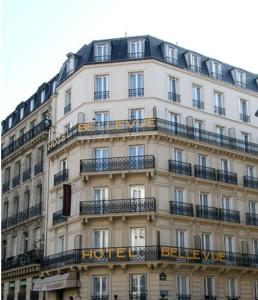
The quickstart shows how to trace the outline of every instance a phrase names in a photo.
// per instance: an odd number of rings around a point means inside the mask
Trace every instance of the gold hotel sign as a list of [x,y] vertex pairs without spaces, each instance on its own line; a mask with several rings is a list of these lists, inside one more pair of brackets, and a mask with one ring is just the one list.
[[59,135],[48,143],[48,151],[52,150],[60,144],[64,142],[69,138],[76,132],[78,136],[79,135],[83,135],[91,134],[95,132],[101,135],[101,132],[105,132],[110,131],[111,134],[113,130],[114,131],[125,130],[129,130],[134,128],[141,129],[147,128],[150,130],[156,126],[156,119],[150,119],[136,120],[124,120],[110,121],[103,123],[104,122],[99,122],[81,123],[77,124],[77,128],[74,130],[67,131]]
[[[115,261],[120,260],[133,260],[137,257],[145,257],[146,260],[150,259],[152,261],[156,254],[157,257],[157,252],[151,250],[149,252],[147,248],[122,248],[89,249],[81,250],[81,260],[89,260],[100,261],[104,259],[113,260]],[[220,251],[209,251],[197,249],[186,249],[182,250],[175,247],[160,247],[159,259],[164,260],[176,259],[180,259],[190,261],[196,261],[200,260],[208,262],[221,262],[225,261],[225,253]]]

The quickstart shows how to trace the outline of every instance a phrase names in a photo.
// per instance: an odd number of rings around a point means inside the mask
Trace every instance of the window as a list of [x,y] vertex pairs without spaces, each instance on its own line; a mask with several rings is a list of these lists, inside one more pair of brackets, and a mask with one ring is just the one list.
[[11,128],[12,126],[12,117],[9,117],[8,122],[8,128]]
[[143,156],[144,154],[144,145],[132,145],[134,146],[129,146],[129,152],[131,157],[139,156]]
[[130,112],[130,119],[133,120],[143,120],[144,118],[144,110],[142,109],[131,109]]
[[174,149],[174,160],[180,162],[184,161],[183,160],[183,151],[179,149]]
[[107,148],[95,148],[94,150],[95,166],[95,170],[98,171],[103,171],[108,170],[109,166],[108,165],[109,149]]
[[192,88],[192,103],[194,108],[200,109],[204,109],[204,104],[205,103],[201,102],[201,87],[197,86],[198,85],[193,85]]
[[243,72],[239,70],[236,70],[236,79],[235,84],[242,87],[246,87],[246,74]]
[[248,101],[246,100],[240,99],[240,120],[243,122],[249,123],[250,121],[250,117],[248,111]]
[[187,232],[183,230],[176,230],[176,247],[181,248],[187,247],[188,243],[187,238]]
[[67,61],[67,66],[66,64],[67,69],[65,70],[67,70],[67,74],[68,76],[73,73],[75,65],[75,61],[74,56],[70,54],[70,56]]
[[35,119],[31,121],[29,127],[31,129],[35,127],[36,125],[36,120]]
[[245,132],[241,132],[242,141],[246,144],[247,144],[247,147],[248,145],[251,141],[251,135],[250,134]]
[[184,190],[182,189],[175,188],[174,191],[174,201],[179,202],[184,202]]
[[57,243],[57,252],[60,253],[65,251],[65,240],[64,236],[60,236],[59,238],[58,236]]
[[66,91],[65,94],[65,103],[64,110],[64,114],[69,113],[67,112],[71,111],[71,89],[70,89]]
[[176,48],[175,48],[171,46],[167,45],[166,48],[166,53],[165,60],[170,63],[175,64],[179,63],[178,62],[177,57],[177,52]]
[[106,61],[110,59],[109,50],[109,45],[106,43],[102,43],[100,44],[96,44],[95,47],[95,61],[97,62],[101,62]]
[[131,199],[140,199],[145,198],[145,187],[142,185],[133,185],[135,186],[130,186],[130,195]]
[[34,99],[31,99],[29,103],[30,111],[30,112],[33,111],[34,107]]
[[257,209],[257,205],[256,202],[252,201],[250,201],[249,204],[249,213],[252,214],[256,214]]
[[235,252],[235,247],[234,238],[233,236],[225,235],[224,238],[224,246],[225,252],[229,252],[230,253]]
[[129,97],[137,97],[142,96],[144,95],[143,80],[143,73],[132,73],[134,74],[129,74]]
[[107,75],[102,75],[100,76],[96,76],[95,79],[95,89],[94,98],[95,100],[99,100],[108,99],[109,97],[109,90],[108,86],[109,76]]
[[130,299],[146,299],[147,283],[147,278],[146,274],[130,274],[130,284],[129,282],[130,287],[129,296],[130,294]]
[[222,80],[222,77],[221,64],[215,61],[212,61],[212,70],[211,74],[213,79],[220,80]]
[[107,248],[109,244],[108,241],[108,230],[94,230],[93,237],[94,235],[94,248]]
[[10,145],[11,144],[15,142],[15,135],[12,135],[9,140]]
[[45,90],[43,89],[40,93],[40,103],[43,103],[45,99]]
[[212,234],[210,233],[202,233],[201,239],[202,245],[202,249],[205,250],[213,250],[213,245]]
[[224,133],[225,129],[225,128],[220,126],[216,126],[216,131],[217,135],[216,139],[217,137],[217,142],[222,145],[223,145],[224,137],[225,131]]
[[174,102],[180,102],[180,97],[177,93],[177,79],[172,77],[169,77],[169,84],[168,99]]
[[223,107],[223,101],[222,94],[218,92],[214,92],[215,102],[215,113],[219,115],[225,115],[225,109]]
[[200,57],[195,54],[191,53],[190,54],[190,69],[196,72],[201,72],[200,63]]
[[247,165],[246,168],[246,175],[249,177],[254,177],[255,175],[255,167],[250,165]]
[[232,198],[228,196],[222,196],[222,208],[226,210],[232,210]]
[[20,120],[23,119],[24,115],[24,110],[23,106],[20,110]]
[[198,165],[201,167],[205,167],[203,168],[207,167],[207,156],[200,154],[198,154]]
[[60,162],[60,171],[63,172],[68,169],[68,162],[66,158],[64,160],[63,158]]
[[12,239],[12,249],[11,247],[12,251],[12,256],[16,256],[17,254],[17,246],[18,248],[17,240],[17,236],[13,236]]
[[134,247],[144,247],[145,245],[145,228],[131,228],[131,246]]
[[229,172],[230,170],[230,165],[228,160],[222,159],[221,160],[221,170],[225,172]]
[[238,297],[237,283],[237,279],[235,278],[228,278],[227,281],[228,297]]
[[67,123],[64,127],[64,131],[68,133],[71,131],[72,131],[72,122]]
[[110,113],[108,112],[104,112],[100,111],[102,112],[95,112],[95,122],[99,123],[103,123],[104,124],[102,124],[104,128],[106,124],[104,123],[109,121],[110,121]]
[[57,81],[55,79],[52,83],[52,93],[55,94],[56,92]]
[[92,296],[95,297],[99,297],[96,299],[101,299],[101,297],[109,296],[108,295],[108,276],[93,276],[93,284],[92,288],[93,294]]
[[215,278],[211,277],[204,277],[204,291],[205,297],[214,297],[216,295],[215,290]]
[[201,206],[210,206],[210,202],[209,195],[210,194],[204,193],[201,192],[199,195],[199,202]]
[[144,41],[142,40],[138,40],[134,41],[129,41],[129,58],[133,59],[142,58],[144,55]]
[[189,277],[185,275],[177,275],[176,278],[176,287],[177,299],[181,299],[181,297],[187,296],[183,299],[188,299],[189,291]]
[[93,190],[94,197],[94,201],[101,201],[108,200],[108,188],[106,187],[95,187]]
[[252,254],[257,255],[258,255],[258,239],[252,239]]

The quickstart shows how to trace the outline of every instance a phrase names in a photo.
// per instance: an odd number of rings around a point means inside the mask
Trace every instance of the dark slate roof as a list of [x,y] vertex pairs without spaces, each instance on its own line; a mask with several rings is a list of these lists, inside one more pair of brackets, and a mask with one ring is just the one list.
[[[104,63],[108,63],[133,60],[128,58],[128,40],[135,39],[145,39],[145,52],[143,56],[140,60],[149,59],[153,59],[167,63],[163,55],[162,47],[165,43],[174,47],[177,48],[178,56],[178,63],[173,66],[183,69],[189,70],[185,58],[185,53],[189,52],[197,54],[201,59],[201,71],[198,75],[210,76],[206,64],[206,60],[213,59],[196,52],[180,47],[179,46],[148,35],[143,36],[127,37],[94,41],[87,45],[85,45],[74,55],[75,59],[75,69],[73,73],[80,69],[84,65]],[[69,76],[66,71],[67,58],[58,74],[48,82],[43,84],[38,88],[37,92],[24,102],[22,102],[17,106],[16,110],[7,117],[2,123],[2,135],[8,131],[8,118],[12,116],[14,120],[12,127],[18,124],[21,120],[17,117],[19,113],[18,110],[24,105],[24,118],[31,113],[28,109],[30,99],[34,97],[36,102],[35,109],[40,105],[40,93],[42,89],[46,89],[46,102],[52,93],[52,85],[54,80],[56,80],[58,85],[65,81]],[[245,89],[258,93],[258,86],[256,80],[258,75],[224,63],[216,59],[214,59],[222,64],[223,68],[223,81],[228,84],[234,85],[233,76],[232,78],[231,70],[236,68],[236,69],[244,71],[246,75],[246,85]],[[109,61],[101,62],[94,62],[94,44],[98,42],[108,42],[111,46],[111,57]]]

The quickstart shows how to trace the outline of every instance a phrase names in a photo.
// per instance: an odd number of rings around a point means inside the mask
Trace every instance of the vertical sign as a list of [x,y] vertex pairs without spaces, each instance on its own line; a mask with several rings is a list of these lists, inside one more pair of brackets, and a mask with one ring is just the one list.
[[64,184],[63,187],[63,216],[70,216],[71,208],[71,185],[67,184]]

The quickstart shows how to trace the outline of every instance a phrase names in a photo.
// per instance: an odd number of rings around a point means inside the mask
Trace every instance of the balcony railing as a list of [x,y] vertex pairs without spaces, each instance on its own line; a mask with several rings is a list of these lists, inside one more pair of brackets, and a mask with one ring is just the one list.
[[238,223],[240,223],[240,212],[235,210],[231,210],[225,209],[220,208],[219,211],[219,220],[222,221]]
[[140,291],[129,291],[129,300],[148,300],[148,292],[147,290],[144,290]]
[[96,100],[100,100],[109,99],[109,91],[100,91],[98,92],[94,92],[94,99]]
[[228,295],[227,300],[240,300],[240,297],[238,296],[229,296]]
[[38,203],[33,206],[29,208],[29,217],[32,218],[37,216],[41,214],[42,206],[42,204],[40,203]]
[[240,120],[243,122],[249,123],[250,121],[250,116],[245,114],[240,114]]
[[223,80],[223,78],[222,74],[214,72],[211,72],[210,74],[213,79],[219,80]]
[[204,102],[201,102],[203,101],[193,99],[192,102],[193,107],[199,109],[204,109]]
[[196,215],[198,218],[202,218],[215,220],[219,220],[219,209],[215,207],[205,206],[200,205],[196,205]]
[[26,209],[24,210],[20,212],[19,211],[18,219],[18,223],[21,223],[29,219],[29,209]]
[[8,218],[4,218],[3,220],[2,218],[1,225],[1,229],[3,230],[7,228],[8,220]]
[[15,213],[15,214],[7,218],[7,227],[10,227],[15,225],[18,224],[19,220],[19,213]]
[[189,65],[190,70],[200,73],[202,72],[202,71],[201,67],[194,65]]
[[180,95],[175,93],[169,92],[168,93],[168,98],[170,101],[179,103],[180,101]]
[[80,215],[95,214],[105,214],[128,213],[134,213],[147,212],[156,211],[156,200],[152,196],[147,198],[131,199],[120,199],[93,201],[80,201]]
[[130,59],[134,59],[143,58],[144,54],[144,52],[130,52],[129,51],[128,56]]
[[28,142],[34,138],[38,135],[43,132],[47,132],[49,128],[51,125],[51,121],[46,119],[45,119],[40,122],[40,123],[33,127],[16,140],[8,145],[8,146],[2,149],[2,159],[3,159],[15,151],[19,148],[23,146]]
[[63,216],[63,210],[59,210],[61,211],[58,211],[54,213],[53,214],[53,225],[59,224],[64,222],[68,219],[67,218],[66,216]]
[[217,170],[217,180],[221,182],[230,183],[228,184],[233,184],[237,185],[238,184],[237,175],[236,173],[235,173],[221,170]]
[[144,96],[144,88],[140,88],[136,89],[129,89],[128,92],[128,96],[131,97],[137,97]]
[[18,295],[18,300],[26,300],[26,292],[19,292]]
[[30,291],[30,300],[39,300],[39,291]]
[[35,176],[43,172],[43,161],[39,161],[36,165],[35,163],[34,170],[34,174]]
[[243,81],[236,80],[235,83],[237,85],[241,87],[247,88],[246,87],[246,83],[247,82]]
[[12,294],[7,294],[7,300],[14,300],[15,298],[14,293]]
[[216,180],[216,172],[214,168],[206,167],[198,165],[195,165],[194,168],[194,176],[197,177],[210,180]]
[[191,300],[191,295],[183,294],[177,294],[176,296],[176,300]]
[[54,185],[56,185],[68,180],[69,174],[69,170],[67,169],[65,169],[61,171],[54,175]]
[[107,295],[100,295],[102,296],[98,295],[93,295],[92,297],[91,295],[91,300],[108,300],[109,298],[109,296]]
[[166,56],[165,59],[165,61],[171,64],[177,65],[178,63],[178,59],[176,59],[172,57]]
[[97,62],[103,62],[108,61],[112,58],[111,57],[110,55],[102,55],[100,56],[94,56],[94,61]]
[[192,175],[192,168],[190,163],[187,163],[179,161],[173,160],[169,160],[169,172],[177,173],[180,174],[190,176]]
[[70,103],[64,107],[64,114],[65,114],[71,111],[71,103]]
[[2,193],[5,193],[9,191],[10,187],[10,181],[8,181],[2,184]]
[[179,136],[187,139],[196,140],[206,143],[225,148],[239,151],[256,155],[258,154],[258,144],[247,142],[242,140],[212,132],[199,129],[179,123],[173,122],[167,120],[154,118],[150,119],[146,118],[141,120],[122,120],[99,122],[79,123],[70,129],[66,139],[61,138],[52,140],[48,144],[48,153],[50,153],[77,137],[89,136],[103,134],[107,134],[105,135],[136,132],[159,131],[159,132],[174,136]]
[[246,223],[247,225],[251,225],[258,226],[258,214],[248,213],[246,213]]
[[130,170],[139,170],[144,169],[155,168],[155,157],[152,155],[145,155],[141,156],[118,157],[98,159],[89,159],[81,160],[80,163],[80,173],[95,172],[115,171]]
[[23,173],[23,182],[24,182],[30,179],[31,177],[31,168],[26,169]]
[[193,217],[193,205],[189,203],[182,202],[176,201],[171,201],[170,204],[170,213],[173,214],[186,216],[190,216]]
[[216,300],[217,299],[216,296],[212,296],[206,295],[204,296],[204,300]]
[[214,112],[219,115],[223,115],[224,117],[225,113],[225,108],[216,106],[214,106]]
[[258,178],[249,176],[244,176],[244,187],[255,188],[253,189],[258,189]]
[[17,175],[13,177],[12,182],[12,186],[13,188],[19,185],[20,183],[20,177],[22,176],[19,175]]

